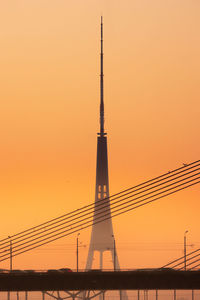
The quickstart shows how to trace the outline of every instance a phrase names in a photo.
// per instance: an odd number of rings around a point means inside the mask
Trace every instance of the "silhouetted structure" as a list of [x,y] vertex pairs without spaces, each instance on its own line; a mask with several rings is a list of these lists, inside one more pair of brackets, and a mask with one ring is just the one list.
[[[103,251],[111,251],[112,255],[113,263],[114,266],[114,237],[112,223],[111,219],[106,220],[102,222],[98,223],[100,220],[104,218],[105,214],[109,215],[111,214],[110,209],[109,192],[108,169],[107,142],[107,135],[104,130],[104,105],[103,70],[103,28],[102,17],[101,19],[101,55],[100,53],[101,61],[100,86],[100,131],[97,138],[97,154],[96,177],[95,204],[92,231],[89,251],[87,260],[86,269],[87,270],[92,268],[92,262],[94,254],[94,251],[98,251],[100,254],[100,269],[104,268],[103,267]],[[117,257],[116,255],[115,258],[117,262],[116,266],[119,267]],[[102,201],[102,208],[100,209]]]
[[[99,269],[103,269],[103,254],[106,250],[111,252],[113,266],[114,270],[119,270],[120,268],[117,254],[115,244],[115,240],[113,230],[110,207],[109,192],[108,167],[107,142],[107,135],[104,130],[104,85],[103,62],[103,27],[102,16],[101,19],[101,39],[100,70],[100,131],[97,138],[97,154],[96,177],[95,204],[93,222],[90,244],[87,260],[86,266],[86,270],[92,269],[92,264],[95,250],[99,252]],[[119,293],[123,299],[127,298],[125,291]],[[108,219],[104,220],[105,218],[105,214]]]

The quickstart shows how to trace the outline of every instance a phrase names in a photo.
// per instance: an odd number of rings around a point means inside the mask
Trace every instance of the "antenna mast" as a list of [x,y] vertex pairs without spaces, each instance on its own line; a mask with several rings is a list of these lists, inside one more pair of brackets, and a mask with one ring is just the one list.
[[101,15],[101,46],[100,63],[100,67],[101,71],[100,76],[100,136],[104,136],[105,135],[104,130],[104,91],[103,70],[103,18]]

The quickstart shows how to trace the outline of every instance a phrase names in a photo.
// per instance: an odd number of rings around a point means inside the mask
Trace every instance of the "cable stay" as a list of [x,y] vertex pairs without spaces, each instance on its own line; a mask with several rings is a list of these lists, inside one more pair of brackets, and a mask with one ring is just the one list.
[[[186,255],[186,262],[187,270],[193,270],[198,266],[200,265],[200,254],[200,248],[191,252]],[[185,268],[185,256],[181,256],[183,257],[179,257],[179,258],[172,261],[160,268],[162,269],[168,267],[166,268],[170,268],[180,270],[184,270]],[[195,265],[197,263],[199,263],[199,264]],[[195,258],[199,257],[198,259]]]
[[[198,160],[189,164],[137,185],[122,191],[102,200],[99,201],[95,208],[95,222],[93,219],[94,207],[94,203],[88,205],[81,208],[65,214],[61,216],[35,226],[4,239],[0,240],[0,262],[1,262],[10,258],[10,241],[12,241],[12,256],[16,256],[67,236],[92,226],[93,225],[125,213],[156,201],[170,195],[193,186],[200,182],[200,160]],[[107,202],[110,201],[111,214],[106,212]]]

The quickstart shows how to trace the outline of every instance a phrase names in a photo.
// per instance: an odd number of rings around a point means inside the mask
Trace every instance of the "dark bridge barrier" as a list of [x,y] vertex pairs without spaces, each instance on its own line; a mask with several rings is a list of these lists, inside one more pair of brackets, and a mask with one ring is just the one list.
[[138,271],[104,272],[94,272],[64,273],[54,272],[50,273],[46,272],[32,272],[31,274],[24,272],[20,272],[11,274],[7,273],[0,273],[0,291],[29,291],[76,290],[117,290],[121,289],[132,290],[144,289],[151,290],[161,289],[165,290],[172,289],[196,289],[194,290],[200,289],[200,271],[185,271],[163,270],[154,270],[150,271],[146,270],[136,270]]

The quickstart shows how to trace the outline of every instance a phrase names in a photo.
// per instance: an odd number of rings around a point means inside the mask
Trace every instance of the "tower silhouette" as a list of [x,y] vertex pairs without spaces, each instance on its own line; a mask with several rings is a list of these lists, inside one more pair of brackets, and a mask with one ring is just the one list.
[[[113,264],[119,269],[119,265],[117,255],[115,250],[114,252],[114,236],[113,231],[112,220],[110,219],[100,222],[99,221],[104,218],[105,214],[106,214],[108,218],[111,213],[110,210],[109,191],[108,170],[107,142],[107,135],[104,130],[104,96],[103,63],[103,21],[101,16],[101,43],[100,66],[101,71],[100,74],[100,131],[97,138],[97,154],[96,177],[95,203],[93,222],[90,245],[87,259],[86,270],[91,269],[94,255],[94,251],[98,251],[100,255],[100,263],[99,268],[102,269],[103,267],[103,252],[107,251],[111,251]],[[102,206],[101,208],[101,202],[103,199]]]
[[[103,62],[103,20],[101,16],[101,42],[100,65],[100,131],[97,138],[97,151],[96,174],[96,179],[95,200],[93,221],[90,244],[88,254],[86,266],[86,270],[91,270],[95,251],[99,251],[99,269],[103,269],[103,253],[107,251],[111,252],[112,262],[114,270],[119,270],[120,268],[117,254],[116,249],[112,223],[110,206],[109,193],[108,165],[107,144],[107,135],[104,130],[104,85]],[[120,291],[120,298],[127,299],[126,291]]]

